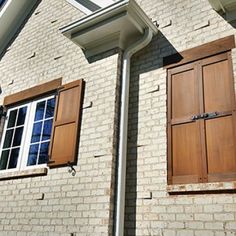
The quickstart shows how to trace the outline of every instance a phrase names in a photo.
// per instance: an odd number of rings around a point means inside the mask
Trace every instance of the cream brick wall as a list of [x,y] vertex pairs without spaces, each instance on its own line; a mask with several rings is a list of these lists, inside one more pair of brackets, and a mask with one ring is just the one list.
[[[119,54],[115,51],[108,52],[94,59],[93,64],[87,61],[81,49],[66,38],[59,32],[59,28],[83,16],[81,12],[70,5],[64,0],[43,0],[38,6],[3,57],[0,62],[0,83],[2,91],[0,98],[1,105],[5,96],[57,78],[62,77],[64,84],[78,79],[84,79],[85,87],[84,108],[82,112],[82,125],[79,146],[78,163],[75,167],[77,173],[74,177],[69,173],[67,167],[49,170],[47,176],[36,177],[3,181],[0,181],[0,235],[25,236],[44,236],[111,235],[113,220],[113,205],[111,199],[113,199],[113,188],[115,152],[116,144],[113,137],[116,137],[117,122],[114,113],[117,108],[116,95],[118,91],[119,64]],[[87,106],[92,102],[92,107]]]
[[[203,194],[171,195],[167,192],[167,163],[166,110],[166,72],[162,64],[163,57],[184,50],[236,33],[234,26],[228,23],[211,8],[207,0],[158,0],[137,0],[141,6],[151,18],[159,23],[159,34],[155,36],[150,45],[135,55],[132,61],[131,72],[130,108],[129,117],[129,135],[127,173],[126,212],[126,218],[125,235],[130,235],[142,236],[146,235],[161,236],[203,236],[236,235],[236,194]],[[234,68],[236,61],[236,52],[234,48],[232,53]],[[198,188],[211,188],[206,183]]]

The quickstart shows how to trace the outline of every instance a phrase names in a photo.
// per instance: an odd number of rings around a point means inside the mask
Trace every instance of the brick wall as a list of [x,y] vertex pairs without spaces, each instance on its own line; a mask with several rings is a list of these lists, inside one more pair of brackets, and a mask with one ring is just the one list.
[[[147,47],[133,57],[131,69],[130,109],[129,116],[129,132],[126,199],[126,216],[125,235],[180,236],[211,236],[236,235],[236,195],[232,193],[228,194],[202,194],[170,195],[167,190],[167,154],[166,119],[166,72],[162,64],[163,57],[187,49],[236,33],[234,26],[228,23],[212,9],[207,0],[191,0],[187,1],[181,0],[174,1],[168,0],[155,1],[139,0],[139,4],[153,20],[157,20],[160,30],[158,34]],[[210,189],[212,184],[195,185],[196,189]],[[234,48],[232,53],[234,68],[236,61],[236,52]],[[194,187],[187,184],[186,189]],[[220,187],[216,184],[215,188]]]
[[[96,57],[89,63],[80,49],[60,33],[58,29],[84,15],[63,0],[42,0],[0,62],[0,83],[2,90],[0,104],[5,96],[42,83],[61,77],[64,83],[83,78],[86,83],[78,161],[74,178],[69,174],[67,168],[49,169],[48,176],[0,181],[0,235],[31,235],[43,236],[76,235],[112,235],[114,202],[114,182],[116,163],[118,112],[119,101],[121,53],[115,50]],[[234,26],[228,23],[211,8],[207,0],[157,0],[137,0],[148,15],[159,23],[160,32],[153,38],[152,43],[132,58],[131,75],[128,150],[125,235],[182,236],[229,236],[236,235],[236,194],[206,194],[168,195],[166,178],[166,73],[162,65],[162,57],[229,35],[235,34]],[[235,69],[236,57],[236,50],[232,50],[233,63]],[[211,187],[199,185],[199,189]]]
[[116,95],[119,91],[119,85],[120,57],[116,50],[108,52],[93,59],[92,64],[87,61],[81,49],[66,38],[59,32],[59,28],[83,16],[81,12],[63,0],[43,0],[35,10],[8,50],[0,61],[0,81],[2,92],[0,99],[1,105],[5,96],[57,78],[62,77],[64,84],[78,79],[85,79],[85,94],[82,115],[82,123],[78,159],[75,177],[70,174],[67,167],[49,170],[47,176],[14,179],[0,181],[0,235],[31,235],[53,236],[60,235],[70,236],[74,233],[74,235],[111,235],[113,220],[113,206],[112,201],[114,193],[113,189],[115,154],[116,144],[115,140],[117,129],[117,121],[114,117],[114,113],[117,109]]

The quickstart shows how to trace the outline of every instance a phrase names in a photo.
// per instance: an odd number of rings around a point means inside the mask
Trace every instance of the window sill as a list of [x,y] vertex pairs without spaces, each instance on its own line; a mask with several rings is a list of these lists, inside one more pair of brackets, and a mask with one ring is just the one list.
[[8,172],[2,173],[0,173],[0,181],[3,180],[13,179],[20,178],[33,177],[38,176],[47,175],[48,169],[45,167],[41,168],[38,168],[25,170],[15,171]]
[[236,191],[236,181],[233,181],[229,182],[224,182],[206,183],[190,184],[170,185],[167,186],[167,191],[170,195],[179,194],[200,194],[207,193],[211,194],[220,193],[235,193]]

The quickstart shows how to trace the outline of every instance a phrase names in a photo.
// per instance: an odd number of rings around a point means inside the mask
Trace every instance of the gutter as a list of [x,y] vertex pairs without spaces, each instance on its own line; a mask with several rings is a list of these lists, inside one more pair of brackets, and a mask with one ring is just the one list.
[[68,38],[83,49],[84,54],[88,58],[115,48],[119,48],[124,51],[122,62],[121,102],[119,121],[119,131],[117,171],[117,186],[115,190],[116,201],[114,217],[115,225],[115,236],[124,236],[125,195],[126,175],[127,147],[128,119],[129,101],[130,71],[130,62],[132,55],[146,46],[152,39],[153,35],[157,33],[158,29],[135,1],[136,0],[121,0],[107,7],[101,9],[60,29],[61,32]]
[[93,13],[82,18],[65,26],[60,28],[61,33],[70,38],[75,31],[85,29],[96,24],[117,14],[121,13],[125,11],[128,11],[128,9],[133,9],[133,10],[140,19],[142,19],[142,23],[140,22],[138,23],[143,24],[144,24],[155,32],[157,32],[156,26],[153,24],[144,12],[138,5],[134,0],[123,0],[116,2],[111,5],[108,6],[100,9],[94,12]]
[[133,44],[128,47],[124,52],[122,67],[122,76],[121,97],[121,101],[120,124],[120,134],[118,160],[118,176],[117,197],[116,218],[115,216],[116,221],[115,236],[124,236],[124,227],[125,205],[125,200],[126,178],[126,174],[127,152],[127,144],[128,122],[129,100],[130,73],[130,62],[132,55],[146,46],[151,42],[154,33],[151,28],[146,28],[143,37],[139,40]]
[[[80,19],[64,27],[60,28],[61,33],[66,33],[66,32],[74,29],[79,26],[83,25],[84,26],[88,24],[91,21],[95,19],[97,20],[95,21],[99,21],[101,17],[103,18],[107,18],[106,14],[107,15],[112,12],[113,12],[118,9],[118,10],[129,3],[129,0],[122,0],[118,2],[108,6],[109,7],[102,8]],[[94,25],[94,22],[93,23]]]

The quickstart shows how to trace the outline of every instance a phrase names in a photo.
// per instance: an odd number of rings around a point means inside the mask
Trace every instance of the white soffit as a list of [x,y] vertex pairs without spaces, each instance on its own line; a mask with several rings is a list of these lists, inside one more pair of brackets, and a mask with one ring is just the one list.
[[36,4],[37,0],[7,0],[4,4],[0,12],[0,53],[1,55],[4,49],[5,49],[9,42],[17,31],[35,4]]
[[86,56],[89,57],[108,50],[117,47],[124,49],[129,45],[135,41],[143,34],[145,28],[151,28],[154,33],[157,33],[157,28],[138,5],[134,0],[123,0],[101,9],[83,18],[64,27],[60,29],[63,34],[84,50]]

